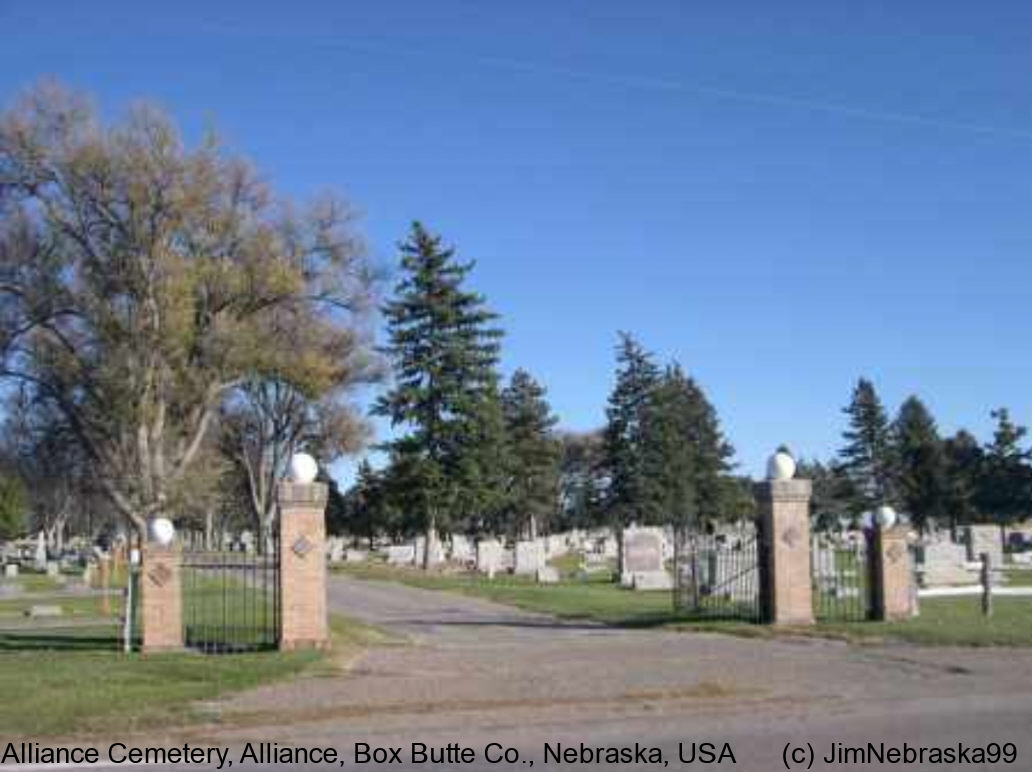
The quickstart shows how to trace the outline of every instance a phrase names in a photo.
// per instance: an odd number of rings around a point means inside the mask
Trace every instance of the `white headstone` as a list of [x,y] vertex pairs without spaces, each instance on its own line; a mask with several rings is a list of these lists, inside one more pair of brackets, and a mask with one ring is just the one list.
[[491,578],[500,568],[502,546],[496,539],[483,539],[477,542],[476,549],[476,567],[478,572],[488,574]]
[[410,565],[415,561],[416,549],[415,545],[411,543],[402,545],[391,545],[386,548],[387,563],[391,565]]
[[560,576],[558,571],[555,567],[549,566],[541,566],[536,573],[536,579],[537,583],[550,584],[558,583],[560,580]]
[[355,563],[364,562],[368,556],[368,551],[360,549],[347,549],[345,552],[345,561],[348,563]]
[[35,566],[38,571],[45,571],[47,563],[47,553],[45,533],[42,529],[38,534],[34,560]]
[[654,527],[634,527],[623,530],[621,557],[621,585],[638,589],[657,589],[670,586],[671,580],[665,569],[663,554],[663,529]]
[[536,575],[537,571],[545,564],[543,549],[541,542],[537,540],[530,541],[520,541],[516,543],[515,551],[514,574],[519,575]]

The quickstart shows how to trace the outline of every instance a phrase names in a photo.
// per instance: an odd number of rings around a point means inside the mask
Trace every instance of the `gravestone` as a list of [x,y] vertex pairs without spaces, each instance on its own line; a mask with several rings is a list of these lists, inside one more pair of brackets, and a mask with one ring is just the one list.
[[[432,568],[437,566],[444,562],[444,548],[436,531],[431,531],[430,535],[425,544],[426,550],[425,562],[424,565],[428,568]],[[417,554],[417,560],[422,562],[425,557],[421,554]]]
[[673,587],[673,577],[665,571],[660,571],[656,572],[644,572],[632,574],[632,589],[641,591],[652,590],[671,590]]
[[345,558],[345,540],[340,537],[330,537],[327,541],[327,556],[330,563],[333,564],[342,562]]
[[476,559],[476,551],[472,542],[467,536],[460,534],[456,534],[451,537],[450,554],[450,560],[462,563],[467,563]]
[[359,549],[347,549],[344,554],[344,558],[347,563],[355,563],[364,562],[368,556],[368,551]]
[[58,578],[61,574],[60,568],[61,568],[59,561],[48,561],[46,565],[46,573],[49,578]]
[[9,579],[13,579],[19,577],[19,564],[15,563],[7,563],[4,567],[4,577]]
[[538,540],[516,542],[514,564],[514,575],[536,575],[539,568],[543,567],[545,563],[542,545]]
[[621,553],[621,585],[638,589],[650,589],[669,588],[672,584],[671,579],[665,570],[663,559],[663,529],[648,527],[624,529]]
[[30,618],[40,618],[57,617],[62,616],[63,610],[61,606],[57,605],[33,605],[24,611],[24,615]]
[[491,577],[500,569],[502,546],[496,539],[484,539],[477,542],[476,549],[476,568],[478,572],[484,573]]
[[549,566],[543,566],[536,571],[536,582],[544,584],[552,584],[560,582],[560,576],[558,571],[555,567]]
[[1003,553],[1001,531],[997,525],[970,525],[965,527],[965,541],[967,549],[966,559],[971,562],[979,561],[981,553],[988,553],[992,567],[1001,567],[1003,562]]
[[45,533],[41,530],[38,535],[34,559],[35,567],[38,571],[42,571],[46,570],[47,562],[47,554]]
[[416,546],[412,543],[400,545],[391,545],[386,548],[387,563],[390,565],[410,565],[415,562]]
[[966,544],[953,542],[946,533],[935,536],[928,537],[918,545],[917,552],[918,561],[917,571],[922,587],[954,586],[978,583],[978,566],[969,565],[967,558],[968,548]]

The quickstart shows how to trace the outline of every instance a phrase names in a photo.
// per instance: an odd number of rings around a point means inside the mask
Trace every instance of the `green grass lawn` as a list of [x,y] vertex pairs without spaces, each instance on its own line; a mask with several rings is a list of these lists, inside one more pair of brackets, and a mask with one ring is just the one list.
[[1032,586],[1032,570],[1020,569],[1012,569],[1004,572],[1005,582],[1006,586]]
[[[101,735],[190,722],[204,717],[196,703],[279,679],[291,677],[327,662],[325,653],[312,651],[217,655],[182,653],[141,656],[119,654],[116,631],[110,626],[55,631],[33,630],[0,632],[0,725],[8,739],[80,735]],[[332,621],[335,654],[375,643],[379,636],[368,626],[335,617]]]
[[183,578],[184,597],[183,610],[187,643],[217,646],[253,648],[273,645],[276,614],[274,588],[271,578],[266,586],[224,573],[218,579],[210,573],[186,569]]
[[878,640],[899,640],[928,645],[987,646],[1032,646],[1032,598],[995,598],[993,617],[982,618],[978,597],[924,599],[921,603],[921,615],[915,619],[893,623],[861,622],[822,622],[812,627],[779,629],[742,622],[691,619],[673,612],[670,592],[635,592],[611,583],[589,582],[564,582],[557,585],[539,585],[530,580],[508,576],[491,580],[470,575],[428,573],[413,569],[401,569],[378,564],[365,564],[337,569],[359,578],[389,580],[427,589],[457,592],[567,619],[586,619],[616,626],[638,627],[661,626],[672,629],[721,632],[754,637],[764,637],[788,634],[839,638],[859,642]]
[[[65,616],[103,616],[102,607],[103,599],[99,596],[50,595],[42,593],[35,593],[29,596],[20,596],[8,599],[0,600],[0,621],[14,617],[22,617],[33,606],[60,606]],[[121,594],[108,597],[112,615],[117,615],[123,601]]]
[[43,574],[38,574],[22,573],[16,581],[21,587],[22,591],[31,593],[40,592],[52,592],[59,589],[64,585],[60,581],[53,577]]
[[978,596],[945,598],[926,598],[920,602],[920,615],[916,618],[901,622],[864,622],[820,625],[819,631],[831,635],[839,635],[854,640],[885,639],[905,640],[917,644],[947,646],[1032,646],[1032,598],[995,598],[992,617],[987,618],[982,615]]

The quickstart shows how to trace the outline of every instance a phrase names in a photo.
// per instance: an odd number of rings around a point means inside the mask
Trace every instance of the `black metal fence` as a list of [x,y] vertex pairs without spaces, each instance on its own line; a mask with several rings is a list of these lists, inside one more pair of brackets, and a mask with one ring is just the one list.
[[844,535],[818,533],[813,535],[811,541],[811,569],[812,591],[815,618],[820,621],[863,621],[869,618],[871,613],[871,591],[867,541],[860,532]]
[[277,648],[279,641],[281,602],[279,553],[277,544],[266,555],[243,552],[183,552],[182,572],[184,640],[187,647],[213,653],[251,651]]
[[675,575],[674,604],[676,610],[693,617],[712,619],[732,619],[756,622],[761,621],[759,554],[759,541],[755,531],[748,531],[737,536],[705,534],[683,529],[675,531],[674,571]]

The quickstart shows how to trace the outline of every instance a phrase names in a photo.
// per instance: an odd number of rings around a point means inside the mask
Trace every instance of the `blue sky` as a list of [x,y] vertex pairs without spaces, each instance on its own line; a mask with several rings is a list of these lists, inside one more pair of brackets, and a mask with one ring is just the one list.
[[410,220],[420,218],[478,263],[472,282],[505,318],[505,371],[521,365],[545,383],[564,426],[582,430],[602,424],[618,329],[631,330],[662,359],[676,358],[699,379],[716,405],[745,472],[760,473],[765,456],[782,441],[804,455],[827,456],[839,446],[843,406],[858,375],[870,376],[892,410],[911,392],[923,396],[946,432],[965,426],[986,437],[991,406],[1008,405],[1018,420],[1031,423],[1032,201],[1032,5],[1022,2],[767,3],[609,2],[605,0],[380,2],[64,2],[0,0],[0,101],[45,75],[92,93],[109,116],[144,97],[164,105],[192,137],[215,124],[230,147],[249,156],[282,192],[302,199],[328,189],[346,195],[362,213],[361,227],[376,258],[389,266]]

